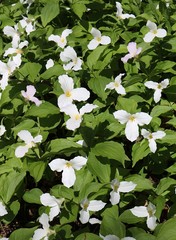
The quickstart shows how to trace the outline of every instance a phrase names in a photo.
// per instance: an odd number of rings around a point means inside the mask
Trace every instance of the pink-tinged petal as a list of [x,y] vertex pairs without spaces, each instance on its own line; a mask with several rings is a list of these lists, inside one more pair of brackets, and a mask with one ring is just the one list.
[[140,207],[135,207],[129,210],[132,212],[133,216],[134,215],[138,217],[148,217],[149,213],[148,215],[147,207],[143,206],[138,206]]
[[86,101],[90,96],[90,92],[85,88],[75,88],[77,89],[73,89],[72,94],[73,100],[82,101]]
[[66,163],[66,161],[67,160],[58,158],[53,160],[48,164],[52,171],[56,171],[59,172],[63,171],[64,168]]
[[61,86],[61,87],[65,93],[70,92],[73,90],[74,86],[74,82],[72,78],[65,74],[64,75],[60,75],[58,78],[59,82]]
[[33,234],[32,240],[40,240],[43,239],[46,235],[47,237],[47,230],[45,229],[40,229],[42,228],[38,229],[34,231],[34,236]]
[[136,54],[137,46],[136,42],[130,42],[127,47],[129,53],[133,56]]
[[1,201],[0,204],[0,216],[4,216],[4,215],[8,214],[8,213],[5,207],[2,203]]
[[144,37],[143,39],[145,43],[146,41],[147,43],[152,42],[152,41],[155,37],[155,34],[151,32],[148,32]]
[[115,87],[115,89],[118,94],[125,95],[126,93],[125,88],[121,85],[117,86],[119,87]]
[[53,42],[58,43],[60,39],[60,36],[52,34],[48,37],[49,42],[50,41],[55,41]]
[[30,100],[36,104],[36,106],[40,106],[42,104],[42,100],[41,102],[38,98],[34,97],[30,97],[32,98]]
[[72,166],[65,166],[65,167],[62,174],[62,182],[64,185],[65,186],[68,188],[72,187],[74,184],[76,180],[76,177],[74,169],[73,170]]
[[133,58],[132,57],[131,54],[126,54],[125,56],[121,58],[121,60],[123,63],[127,63],[129,59]]
[[40,196],[40,200],[42,204],[42,205],[51,207],[56,206],[57,202],[56,204],[56,199],[53,195],[52,197],[49,193],[45,193]]
[[152,217],[148,217],[147,220],[147,225],[149,229],[153,231],[156,227],[157,226],[156,219],[158,219],[154,216],[150,216]]
[[119,187],[119,192],[123,192],[126,193],[131,191],[134,190],[137,185],[138,184],[136,184],[131,181],[127,182],[129,181],[121,181]]
[[88,222],[90,217],[89,211],[86,211],[82,209],[79,213],[80,213],[80,215],[79,219],[82,224],[84,224]]
[[80,156],[78,156],[74,158],[70,161],[72,163],[72,167],[76,170],[80,170],[87,162],[87,158]]
[[28,130],[20,130],[22,131],[18,132],[18,134],[17,134],[19,138],[25,142],[27,144],[33,141],[33,138],[31,134]]
[[76,117],[74,116],[76,115],[80,115],[80,114],[75,104],[72,104],[68,105],[62,108],[60,111],[65,113],[65,114],[70,116],[72,118]]
[[101,43],[95,39],[92,39],[87,46],[89,50],[95,50],[93,49],[97,48],[97,46]]
[[112,205],[115,205],[119,203],[120,199],[120,194],[118,190],[118,192],[112,191],[110,193],[110,199],[109,199]]
[[33,141],[35,142],[33,143],[38,143],[42,142],[43,137],[41,136],[43,135],[36,135],[38,136],[34,137]]
[[145,129],[142,129],[141,132],[141,134],[143,137],[148,139],[148,138],[150,134],[150,132]]
[[28,147],[26,146],[20,146],[18,147],[17,147],[15,151],[15,155],[17,158],[21,158],[25,156],[25,155],[28,151]]
[[91,29],[91,34],[92,34],[94,38],[101,38],[101,33],[98,29],[94,28]]
[[49,219],[51,222],[54,218],[55,217],[60,213],[60,209],[58,205],[56,205],[50,209],[49,215]]
[[161,97],[162,90],[160,89],[156,89],[154,93],[154,99],[155,103],[158,103],[160,101]]
[[106,203],[105,203],[100,200],[91,200],[88,207],[88,210],[93,211],[97,211],[101,210],[105,207]]
[[163,38],[167,35],[167,31],[164,29],[158,29],[156,35],[158,38]]
[[69,96],[68,98],[65,94],[63,94],[59,96],[58,99],[57,103],[59,108],[61,109],[67,106],[68,105],[72,104],[73,99],[71,94],[70,98]]
[[162,87],[162,89],[166,88],[169,84],[169,79],[164,79],[160,84]]
[[80,125],[82,121],[82,119],[81,118],[77,120],[78,119],[73,118],[69,118],[71,119],[67,120],[66,124],[66,128],[69,130],[72,130],[73,131],[80,127]]
[[143,84],[147,87],[147,88],[156,90],[158,87],[158,83],[156,83],[158,82],[148,81]]
[[158,131],[153,133],[152,134],[153,138],[156,139],[161,139],[167,134],[163,131]]
[[155,153],[157,149],[157,147],[156,143],[154,139],[150,139],[148,140],[149,142],[149,147],[151,151],[151,152]]
[[115,111],[113,114],[116,119],[122,124],[126,123],[129,119],[129,117],[132,115],[124,110],[117,110],[119,111]]
[[139,55],[141,53],[142,49],[142,47],[139,47],[136,52],[136,55]]
[[93,109],[97,108],[99,106],[92,104],[88,104],[87,102],[87,104],[83,106],[80,110],[80,114],[83,115],[86,113],[90,113]]
[[129,120],[126,125],[125,131],[125,135],[128,140],[132,142],[136,140],[138,138],[139,134],[139,128],[136,121],[134,120],[135,121],[131,121]]
[[157,25],[149,20],[148,20],[146,25],[149,29],[153,31],[156,30],[157,30]]
[[149,124],[152,119],[152,118],[149,114],[142,112],[140,112],[133,115],[135,116],[137,123],[140,125],[138,126],[143,126],[145,124]]
[[61,37],[65,38],[72,33],[72,30],[70,29],[66,29],[62,32]]
[[103,45],[106,45],[111,43],[111,38],[107,36],[102,36],[101,39],[100,43]]

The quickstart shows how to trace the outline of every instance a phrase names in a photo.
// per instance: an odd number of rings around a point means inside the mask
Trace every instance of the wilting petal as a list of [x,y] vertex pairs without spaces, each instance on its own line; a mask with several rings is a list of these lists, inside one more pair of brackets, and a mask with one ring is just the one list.
[[24,157],[24,156],[28,151],[29,150],[27,146],[20,146],[18,147],[17,147],[15,151],[15,155],[17,158],[21,158]]
[[62,174],[62,182],[64,185],[65,186],[68,188],[69,188],[74,185],[76,178],[75,172],[73,168],[71,167],[73,166],[65,166]]
[[164,29],[158,29],[156,35],[158,38],[163,38],[167,35],[167,31]]
[[53,160],[48,164],[52,171],[55,171],[60,172],[64,169],[66,162],[66,160],[64,159],[58,158]]
[[152,217],[148,217],[147,220],[147,225],[149,229],[153,231],[156,227],[157,226],[156,219],[158,219],[154,216],[150,216]]
[[86,163],[87,162],[87,158],[80,156],[78,156],[74,158],[70,161],[72,163],[72,167],[76,170],[80,170]]
[[84,224],[88,222],[90,217],[89,211],[86,211],[82,209],[79,213],[80,213],[80,215],[79,219],[82,224]]
[[148,217],[149,213],[148,215],[147,207],[143,206],[138,206],[140,207],[135,207],[129,210],[132,212],[133,216],[134,215],[138,217]]
[[149,32],[144,36],[143,40],[148,43],[151,42],[153,42],[151,41],[155,38],[155,34],[151,32]]
[[122,124],[126,123],[129,119],[129,117],[132,115],[124,110],[117,110],[119,111],[115,111],[113,114],[116,119]]
[[102,209],[103,209],[106,204],[107,203],[105,203],[100,200],[91,200],[88,207],[88,210],[93,211],[98,211]]
[[134,120],[135,121],[131,121],[129,120],[126,125],[125,131],[125,135],[129,141],[133,142],[134,141],[138,138],[139,134],[139,128],[136,121]]
[[158,103],[160,101],[161,97],[162,90],[160,89],[156,89],[154,93],[154,99],[155,103]]
[[131,181],[121,181],[119,187],[119,192],[123,192],[126,193],[131,191],[134,190],[137,185],[138,184],[136,184]]
[[109,199],[112,205],[115,205],[119,203],[120,199],[120,195],[119,191],[115,192],[116,191],[111,191],[110,194],[110,199]]

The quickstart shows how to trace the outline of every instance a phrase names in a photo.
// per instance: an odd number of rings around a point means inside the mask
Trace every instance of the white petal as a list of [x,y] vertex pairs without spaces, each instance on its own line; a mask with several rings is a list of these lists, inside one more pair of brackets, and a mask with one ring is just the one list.
[[68,130],[72,130],[73,131],[80,127],[81,121],[82,123],[82,118],[77,119],[73,118],[71,118],[67,120],[66,123],[66,127]]
[[58,158],[53,160],[48,164],[52,171],[62,172],[61,171],[63,170],[66,163],[66,161],[67,160]]
[[151,30],[157,30],[157,25],[149,20],[148,19],[146,26]]
[[79,58],[77,58],[76,61],[74,59],[73,61],[77,62],[75,63],[77,64],[74,63],[74,65],[72,69],[72,70],[77,71],[82,69],[81,64],[82,66],[83,61]]
[[143,84],[147,87],[147,88],[156,90],[158,87],[158,83],[156,83],[158,82],[148,81]]
[[115,205],[119,203],[120,199],[120,195],[119,191],[115,192],[116,191],[111,191],[110,194],[110,199],[109,199],[112,205]]
[[15,152],[15,156],[18,158],[20,158],[24,157],[24,156],[28,151],[28,147],[26,146],[20,146],[16,148]]
[[67,64],[63,64],[63,67],[65,71],[71,70],[74,66],[75,65],[72,61]]
[[145,124],[149,124],[152,119],[152,117],[148,114],[143,112],[139,112],[139,113],[134,114],[136,120],[139,125],[141,126]]
[[38,143],[42,142],[43,137],[41,136],[43,135],[36,135],[38,136],[34,137],[34,141],[33,139],[34,143]]
[[96,47],[101,43],[96,40],[96,39],[92,39],[87,46],[89,50],[92,50],[96,48]]
[[90,218],[89,221],[90,224],[101,224],[102,221],[96,218]]
[[73,100],[82,101],[86,101],[90,96],[90,92],[85,88],[75,88],[77,89],[73,89],[72,94]]
[[103,209],[106,204],[107,203],[105,203],[100,200],[91,200],[88,207],[88,210],[93,211],[98,211],[102,209]]
[[80,114],[82,115],[86,113],[90,113],[93,109],[97,108],[99,106],[92,104],[88,104],[87,102],[87,104],[83,106],[80,110]]
[[[117,236],[109,234],[110,235],[106,235],[104,238],[101,234],[100,237],[104,240],[120,240]],[[122,239],[121,238],[121,240],[122,240]]]
[[148,215],[147,207],[141,206],[137,207],[135,207],[129,210],[132,212],[133,216],[134,215],[138,217],[148,217],[149,213]]
[[126,74],[124,73],[120,73],[119,75],[115,77],[115,82],[119,84],[121,84],[121,78]]
[[20,43],[19,44],[19,49],[21,49],[25,47],[26,46],[28,46],[29,42],[26,40]]
[[162,90],[160,89],[156,89],[154,93],[154,99],[155,103],[158,103],[159,102],[161,98],[161,94]]
[[121,17],[122,19],[135,18],[136,18],[135,15],[131,14],[122,14]]
[[6,130],[5,126],[1,124],[0,127],[0,136],[2,136],[6,131]]
[[49,59],[46,64],[45,66],[47,70],[48,69],[54,66],[54,61],[51,59]]
[[128,121],[126,125],[125,132],[126,137],[129,141],[133,142],[134,141],[138,138],[139,134],[139,129],[136,121],[135,120],[133,121]]
[[105,90],[108,89],[112,90],[115,89],[115,85],[114,82],[110,82],[110,83],[106,85]]
[[163,38],[167,35],[167,31],[164,29],[158,29],[156,35],[158,38]]
[[116,119],[122,124],[126,123],[129,119],[129,117],[132,115],[124,110],[119,110],[113,113],[113,114]]
[[119,87],[115,87],[115,89],[118,94],[125,95],[126,93],[125,88],[121,85],[117,86]]
[[150,134],[150,132],[145,129],[143,129],[142,128],[141,133],[143,137],[148,139],[148,138]]
[[43,229],[39,228],[41,229],[38,229],[34,231],[34,236],[33,234],[32,240],[40,240],[44,238],[46,235],[47,237],[47,230]]
[[155,34],[151,32],[149,32],[144,36],[143,40],[148,43],[152,41],[155,37]]
[[5,50],[5,52],[3,56],[5,57],[11,54],[12,54],[16,53],[16,49],[14,48],[7,48],[9,49]]
[[53,42],[58,43],[60,39],[60,36],[52,34],[48,37],[49,42],[50,41],[55,41]]
[[117,16],[121,16],[123,11],[122,6],[120,2],[116,2],[117,13],[116,14]]
[[46,206],[53,207],[57,205],[57,202],[55,197],[50,195],[49,193],[45,193],[40,196],[40,200],[42,204],[42,205]]
[[160,83],[162,87],[162,89],[166,88],[169,84],[169,79],[165,79]]
[[78,156],[74,158],[70,161],[72,164],[72,165],[75,170],[80,170],[87,162],[87,158],[80,156]]
[[131,191],[134,190],[137,185],[138,184],[136,184],[131,181],[127,182],[129,181],[121,181],[119,187],[119,192],[123,192],[126,193]]
[[57,102],[59,108],[61,109],[65,107],[66,107],[66,106],[71,104],[73,100],[72,95],[69,97],[68,97],[64,94],[63,94],[59,96]]
[[111,38],[107,36],[102,36],[101,39],[100,43],[103,45],[106,45],[111,43]]
[[65,186],[68,188],[69,188],[74,185],[76,178],[75,172],[73,168],[71,166],[69,167],[65,167],[62,174],[62,182],[64,185]]
[[153,138],[156,139],[161,139],[167,134],[163,131],[158,131],[153,133],[152,134]]
[[1,201],[0,204],[0,216],[4,216],[4,215],[8,214],[8,213],[5,207],[2,203]]
[[121,60],[123,63],[127,63],[128,60],[132,58],[131,54],[126,54],[125,56],[121,58]]
[[89,212],[90,211],[86,211],[82,209],[79,213],[80,213],[80,215],[79,219],[82,224],[84,224],[88,222],[90,217]]
[[94,28],[91,29],[91,34],[92,34],[94,38],[101,38],[101,33],[98,29]]
[[65,74],[63,75],[61,75],[58,77],[60,85],[61,85],[61,87],[66,94],[66,92],[70,92],[72,91],[74,87],[74,83],[72,78]]
[[156,227],[157,226],[156,219],[158,219],[154,216],[150,216],[152,217],[148,217],[147,220],[147,225],[149,229],[153,231]]
[[39,221],[42,225],[43,227],[43,228],[48,230],[49,229],[49,225],[48,221],[49,223],[49,218],[47,214],[44,213],[40,216]]
[[74,118],[75,115],[79,115],[79,112],[76,106],[77,105],[71,104],[69,105],[68,105],[64,107],[59,111],[61,111],[73,118]]
[[130,42],[127,47],[128,50],[131,55],[134,56],[135,55],[137,50],[137,46],[136,42]]
[[49,215],[49,219],[51,222],[54,218],[55,217],[60,213],[60,209],[58,205],[56,205],[50,209]]
[[72,33],[72,30],[70,29],[65,29],[62,33],[61,37],[65,38]]
[[157,149],[157,147],[156,143],[154,139],[149,139],[149,147],[151,151],[151,152],[155,153]]

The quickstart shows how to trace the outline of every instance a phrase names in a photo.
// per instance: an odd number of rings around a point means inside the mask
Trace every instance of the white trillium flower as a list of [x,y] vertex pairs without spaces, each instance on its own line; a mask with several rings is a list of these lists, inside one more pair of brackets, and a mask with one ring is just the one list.
[[127,63],[128,60],[132,58],[136,58],[140,53],[142,50],[142,48],[141,47],[137,48],[137,44],[134,42],[130,42],[127,47],[129,53],[125,55],[125,56],[121,58],[121,60],[123,63]]
[[45,66],[47,70],[48,69],[54,66],[54,61],[51,59],[49,59],[46,64]]
[[0,216],[4,216],[4,215],[8,214],[8,213],[5,206],[4,206],[2,202],[0,202]]
[[66,106],[67,105],[72,104],[73,100],[82,101],[86,101],[90,96],[90,92],[85,88],[75,88],[74,90],[74,82],[72,78],[65,74],[58,77],[60,85],[64,92],[64,94],[60,95],[58,98],[58,104],[59,108],[62,108]]
[[143,37],[145,38],[143,38],[145,42],[152,42],[152,40],[156,37],[160,38],[164,38],[167,34],[167,31],[165,29],[157,28],[157,25],[153,22],[152,22],[149,20],[148,19],[146,26],[151,30]]
[[134,113],[136,114],[131,114],[127,112],[124,110],[119,110],[113,113],[114,117],[122,124],[125,124],[126,122],[125,134],[128,140],[129,140],[132,142],[136,140],[138,138],[139,134],[139,126],[143,126],[145,124],[149,124],[152,118],[151,116],[146,113],[142,112]]
[[34,86],[30,85],[29,85],[25,88],[27,89],[26,91],[22,90],[21,93],[23,97],[27,100],[35,103],[37,107],[38,106],[43,102],[38,99],[39,98],[34,97],[34,96],[36,92],[36,90]]
[[115,179],[111,181],[111,188],[114,190],[110,192],[110,201],[112,205],[118,204],[120,200],[120,192],[126,193],[131,191],[134,190],[137,185],[138,184],[136,184],[131,181],[127,182],[129,181],[122,181],[120,182],[116,179]]
[[5,126],[1,124],[0,127],[0,138],[3,134],[4,136],[4,134],[6,131],[6,130]]
[[82,121],[83,120],[82,117],[85,113],[89,113],[94,109],[98,106],[97,105],[91,104],[87,104],[82,107],[78,112],[78,110],[76,106],[77,105],[71,104],[64,107],[59,111],[61,111],[65,113],[65,114],[70,116],[70,120],[69,118],[66,122],[66,125],[67,129],[74,131],[75,129],[79,128]]
[[155,103],[159,102],[161,98],[161,96],[162,90],[166,88],[169,84],[169,79],[165,79],[159,83],[151,81],[148,81],[144,83],[145,86],[150,89],[154,89],[155,90],[154,95],[154,99]]
[[[77,71],[82,69],[82,67],[81,66],[83,61],[78,57],[77,58],[77,54],[76,51],[71,47],[69,46],[65,48],[64,51],[60,53],[60,57],[63,62],[67,63],[68,64],[64,64],[63,66],[64,70],[72,70]],[[68,63],[66,62],[70,62]]]
[[49,167],[50,167],[52,171],[56,171],[59,172],[63,171],[62,174],[62,183],[68,188],[72,187],[74,184],[76,180],[75,170],[79,170],[87,163],[87,159],[86,158],[81,156],[78,156],[68,161],[64,159],[58,158],[53,160],[49,163]]
[[60,48],[64,48],[65,47],[67,43],[67,38],[66,40],[67,36],[69,36],[72,32],[72,30],[70,29],[66,29],[62,32],[61,36],[56,35],[52,34],[48,37],[49,42],[50,41],[54,41]]
[[131,14],[123,14],[123,11],[122,6],[120,2],[116,2],[116,6],[117,10],[116,15],[119,19],[125,19],[132,18],[136,18],[135,15]]
[[22,130],[17,134],[19,138],[25,142],[25,145],[23,146],[18,146],[15,151],[15,156],[18,158],[22,158],[27,153],[29,149],[36,146],[36,143],[40,143],[42,140],[42,135],[38,135],[35,137],[34,138],[28,130]]
[[155,153],[157,149],[156,141],[154,140],[161,139],[167,134],[163,131],[159,131],[155,132],[152,133],[146,130],[147,129],[142,129],[141,132],[142,136],[147,139],[148,139],[149,145],[149,149],[150,147],[151,152]]
[[105,203],[100,200],[93,200],[89,201],[86,197],[86,199],[82,200],[81,205],[80,203],[82,210],[78,213],[80,213],[80,215],[79,219],[83,225],[89,221],[90,215],[89,211],[93,211],[94,212],[99,211],[103,209],[105,207],[106,203]]
[[44,213],[40,216],[39,221],[42,225],[42,228],[40,228],[34,231],[34,236],[33,234],[32,240],[48,240],[50,235],[55,234],[55,231],[50,229],[50,226],[48,222],[49,222],[49,218],[47,214]]
[[122,76],[126,75],[123,73],[121,74],[120,74],[116,77],[114,81],[109,83],[109,84],[106,85],[105,90],[108,89],[112,90],[115,89],[115,90],[118,94],[125,95],[126,93],[125,89],[121,84],[121,80]]
[[64,200],[64,198],[58,199],[53,196],[52,197],[49,193],[45,193],[41,195],[40,198],[41,203],[45,206],[49,206],[50,208],[49,216],[49,220],[52,221],[56,215],[57,216],[60,212],[60,209],[62,204]]
[[93,50],[94,49],[100,44],[105,45],[109,45],[107,44],[111,43],[111,40],[109,36],[102,36],[100,31],[98,29],[94,28],[91,29],[91,34],[93,35],[94,39],[90,41],[90,42],[87,47],[88,47],[89,50]]
[[12,46],[15,45],[15,46],[19,44],[20,38],[20,34],[18,30],[18,26],[16,24],[14,27],[10,26],[6,26],[3,28],[3,32],[6,36],[11,37],[12,37]]
[[20,24],[23,29],[25,29],[25,30],[28,36],[31,32],[35,31],[35,22],[33,25],[34,19],[28,18],[23,16],[23,19],[19,21]]
[[115,235],[111,235],[111,234],[106,236],[102,236],[100,233],[100,237],[104,240],[136,240],[136,239],[132,237],[128,237],[120,238]]
[[156,220],[157,219],[155,215],[154,215],[156,211],[156,209],[155,205],[153,205],[150,201],[147,207],[143,206],[135,207],[129,210],[133,213],[132,214],[138,217],[147,217],[147,225],[149,229],[153,231],[157,225]]

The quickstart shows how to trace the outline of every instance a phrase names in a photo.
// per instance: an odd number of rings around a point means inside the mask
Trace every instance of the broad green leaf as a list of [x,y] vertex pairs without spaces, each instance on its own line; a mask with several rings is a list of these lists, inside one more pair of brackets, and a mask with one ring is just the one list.
[[69,223],[74,222],[77,220],[78,211],[79,209],[79,205],[72,202],[72,203],[65,204],[65,208],[63,209],[62,210],[59,216],[60,221],[61,225]]
[[164,194],[165,191],[169,189],[169,187],[176,184],[176,180],[175,180],[171,178],[167,177],[168,178],[162,178],[160,182],[157,187],[156,192],[158,195]]
[[56,17],[60,12],[60,8],[58,3],[56,2],[49,2],[42,8],[41,13],[41,20],[44,27]]
[[42,67],[42,65],[38,63],[30,62],[26,62],[28,63],[25,63],[23,67],[18,70],[18,71],[23,77],[27,77],[28,75],[29,80],[33,83],[34,83]]
[[101,240],[103,239],[99,237],[99,236],[92,233],[83,233],[81,234],[74,239],[77,240],[84,240],[82,239],[91,240]]
[[156,117],[164,114],[170,111],[172,111],[172,107],[168,106],[164,106],[159,105],[155,106],[152,110],[150,115],[153,117]]
[[42,161],[38,161],[32,162],[32,161],[28,163],[28,170],[31,176],[34,178],[35,182],[39,182],[43,176],[43,174],[47,165],[47,162]]
[[107,47],[108,46],[99,46],[91,52],[87,58],[87,64],[90,69],[95,68],[93,67],[97,64],[96,63],[100,57],[103,52],[104,52]]
[[175,229],[176,222],[176,218],[174,218],[176,217],[172,218],[163,223],[156,235],[156,240],[175,240],[176,232],[176,227]]
[[86,9],[87,9],[84,3],[86,1],[74,0],[73,0],[72,7],[71,5],[72,9],[77,16],[81,19],[83,14],[84,14],[85,11],[86,13]]
[[136,184],[138,185],[135,187],[135,191],[140,191],[138,192],[145,190],[152,190],[153,188],[152,182],[148,179],[144,177],[137,174],[133,174],[135,175],[132,175],[126,178],[125,181],[131,181],[135,183]]
[[10,236],[9,240],[22,240],[27,239],[25,240],[30,239],[31,239],[32,235],[33,237],[34,232],[37,228],[38,227],[35,227],[31,228],[21,228],[14,231],[12,233]]
[[160,62],[158,62],[154,70],[155,72],[155,74],[159,72],[167,72],[176,74],[174,73],[176,73],[175,69],[174,71],[173,68],[176,64],[175,62],[167,60]]
[[147,156],[150,152],[149,146],[148,145],[148,141],[141,141],[143,142],[138,142],[133,145],[132,150],[132,157],[133,165],[134,167],[136,163],[140,160],[141,160]]
[[74,198],[74,193],[73,189],[65,187],[64,185],[56,185],[52,187],[51,190],[51,194],[55,196],[56,198],[60,198],[62,197],[66,199],[69,199],[70,200]]
[[22,121],[17,125],[13,128],[13,130],[15,134],[16,135],[19,131],[24,130],[29,130],[29,132],[31,128],[36,124],[35,121],[34,121],[31,119],[26,119]]
[[156,211],[155,216],[158,218],[156,219],[160,219],[162,212],[165,207],[165,204],[166,200],[163,196],[159,196],[155,198],[153,203],[154,203],[156,207]]
[[14,200],[16,201],[11,202],[8,210],[8,214],[4,216],[4,221],[7,223],[5,224],[10,224],[14,218],[15,218],[18,213],[20,209],[20,204],[18,200]]
[[124,223],[130,224],[134,224],[145,220],[143,219],[145,218],[141,218],[134,216],[130,210],[125,210],[125,212],[124,210],[120,216],[119,215],[119,220]]
[[43,73],[41,74],[41,78],[45,80],[47,80],[54,76],[58,76],[63,74],[66,72],[62,69],[64,68],[60,65],[54,65],[54,66],[48,69]]
[[176,132],[171,130],[165,130],[166,136],[159,141],[164,144],[169,145],[175,144],[176,140]]
[[40,196],[44,193],[38,188],[34,188],[29,191],[26,191],[23,196],[24,201],[25,201],[29,203],[41,204],[40,200]]
[[124,110],[132,114],[136,113],[137,109],[137,102],[134,100],[129,98],[125,98],[120,96],[118,99],[117,106],[119,111],[120,110]]

